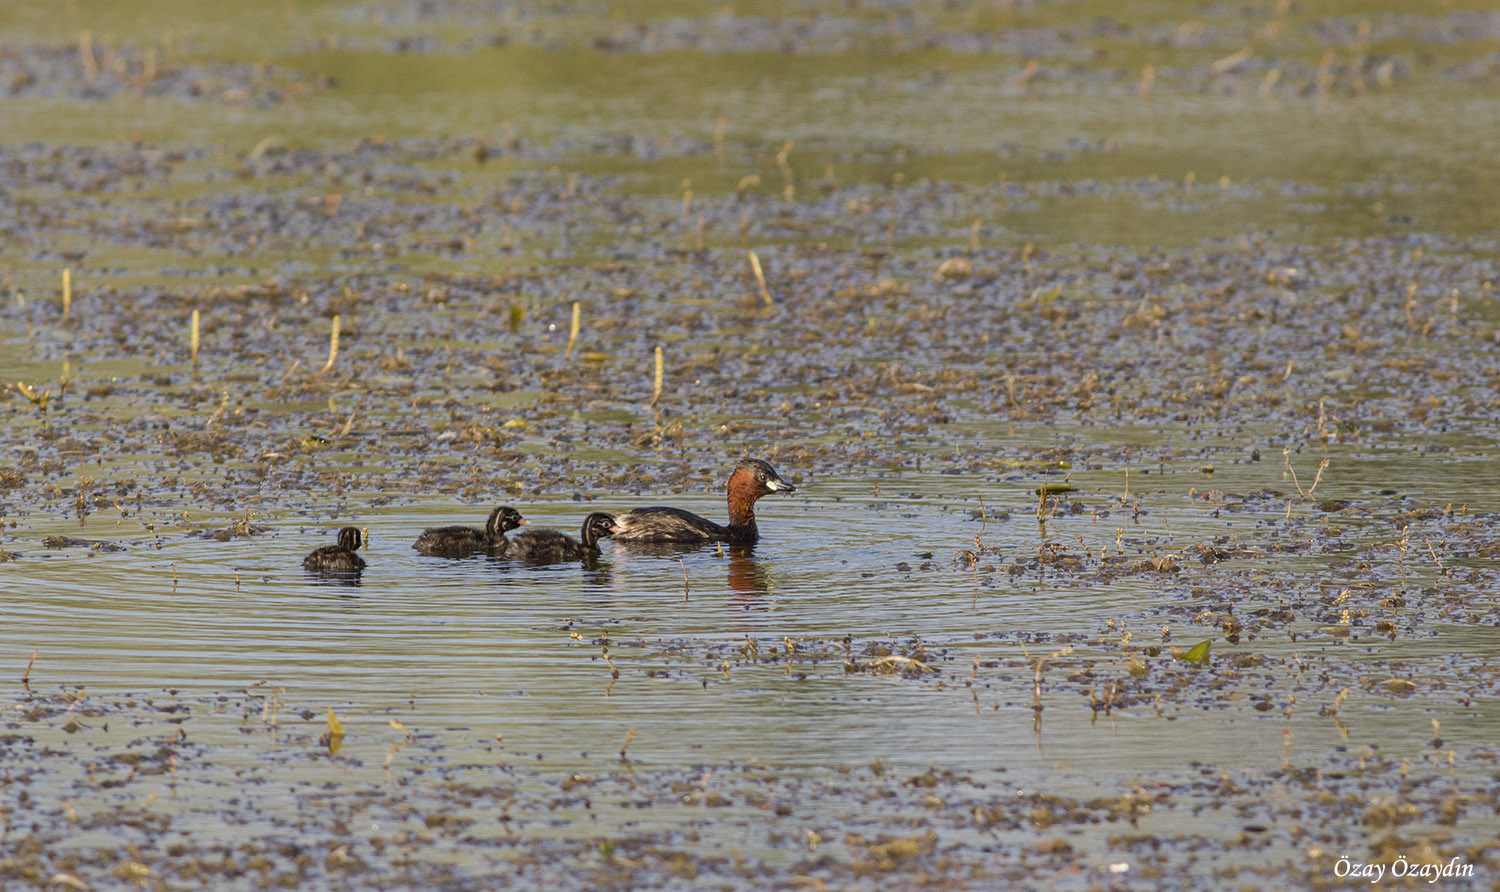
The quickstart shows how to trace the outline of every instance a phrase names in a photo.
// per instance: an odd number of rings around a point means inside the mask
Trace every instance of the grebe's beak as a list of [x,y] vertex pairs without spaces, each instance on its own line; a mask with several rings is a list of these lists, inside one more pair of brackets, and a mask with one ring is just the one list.
[[767,478],[764,483],[765,486],[769,492],[796,492],[796,486],[778,478]]

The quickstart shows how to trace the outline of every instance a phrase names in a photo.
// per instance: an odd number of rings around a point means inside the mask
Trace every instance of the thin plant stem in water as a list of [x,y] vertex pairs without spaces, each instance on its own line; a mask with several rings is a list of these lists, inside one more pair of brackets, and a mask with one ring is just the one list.
[[664,371],[664,359],[662,347],[658,345],[654,351],[654,364],[653,393],[649,404],[654,407],[659,400],[663,389]]
[[572,307],[569,339],[565,353],[564,360],[571,359],[570,358],[578,337],[580,329],[581,317],[581,303],[574,301]]
[[311,377],[317,378],[325,374],[332,369],[337,359],[341,321],[340,315],[336,314],[332,317],[329,356],[324,367]]
[[754,276],[759,287],[761,296],[766,307],[773,307],[773,300],[770,294],[759,258],[754,249],[747,252],[749,262]]
[[190,352],[192,365],[196,369],[198,362],[198,357],[200,342],[200,310],[194,309],[191,315],[190,340]]
[[78,47],[80,62],[84,70],[85,83],[89,84],[93,83],[99,72],[99,67],[94,55],[92,33],[88,30],[83,30],[80,34]]
[[1310,498],[1317,487],[1323,472],[1330,464],[1330,460],[1326,458],[1321,461],[1318,469],[1316,473],[1312,484],[1307,493],[1307,497]]

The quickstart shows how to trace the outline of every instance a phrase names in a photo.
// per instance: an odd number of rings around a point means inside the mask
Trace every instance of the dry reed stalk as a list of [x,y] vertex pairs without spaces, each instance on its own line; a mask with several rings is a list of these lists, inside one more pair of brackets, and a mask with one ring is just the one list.
[[653,394],[649,404],[654,407],[659,400],[663,389],[664,371],[664,360],[662,347],[656,346],[654,353],[654,365]]
[[85,82],[91,85],[97,77],[100,70],[94,55],[92,33],[85,29],[80,34],[78,47],[80,62],[84,70]]
[[324,367],[311,377],[317,378],[325,374],[332,369],[337,359],[341,324],[340,314],[335,314],[332,319],[330,338],[330,348],[329,357]]
[[569,340],[565,352],[564,360],[571,359],[570,358],[578,337],[580,329],[581,315],[581,308],[580,303],[575,301],[572,305],[572,309]]
[[1279,68],[1272,68],[1267,73],[1263,79],[1258,89],[1258,94],[1260,98],[1264,99],[1272,97],[1275,88],[1281,77],[1281,72]]
[[790,152],[794,147],[794,140],[788,139],[784,143],[775,160],[778,168],[781,172],[788,186],[794,182],[794,175],[788,160]]
[[753,273],[759,287],[762,298],[767,307],[773,306],[773,300],[769,292],[763,270],[757,254],[754,250],[749,250],[747,254]]

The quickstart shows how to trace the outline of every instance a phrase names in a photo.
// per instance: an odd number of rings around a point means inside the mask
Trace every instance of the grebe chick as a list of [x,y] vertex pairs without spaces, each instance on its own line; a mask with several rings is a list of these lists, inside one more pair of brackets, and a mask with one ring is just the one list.
[[734,544],[753,544],[759,539],[753,508],[755,501],[763,496],[779,492],[796,492],[796,487],[783,479],[767,462],[756,459],[743,459],[737,465],[726,484],[729,519],[728,526],[718,524],[687,511],[669,507],[638,508],[616,517],[617,530],[614,537],[617,542],[668,542],[691,543],[719,541]]
[[516,534],[510,541],[505,557],[537,564],[556,563],[589,559],[599,554],[598,539],[611,537],[617,529],[615,516],[601,512],[591,513],[584,521],[581,530],[581,542],[553,529],[528,529]]
[[489,516],[484,530],[461,526],[452,526],[425,530],[412,546],[423,555],[449,557],[463,557],[482,551],[497,555],[504,553],[509,543],[504,534],[529,522],[515,509],[507,505],[496,508]]
[[358,573],[366,567],[366,562],[355,552],[363,545],[360,529],[353,527],[345,527],[338,532],[337,545],[321,547],[310,553],[303,561],[303,565],[306,570],[324,573],[342,573],[353,574]]

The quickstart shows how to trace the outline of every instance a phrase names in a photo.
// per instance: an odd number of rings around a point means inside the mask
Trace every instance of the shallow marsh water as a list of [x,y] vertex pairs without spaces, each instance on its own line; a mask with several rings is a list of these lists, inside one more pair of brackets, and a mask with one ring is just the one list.
[[[1,713],[0,876],[4,886],[491,888],[498,878],[535,887],[1169,888],[1369,885],[1336,875],[1336,861],[1463,861],[1477,872],[1460,887],[1496,886],[1497,545],[1495,231],[1496,14],[1467,8],[1142,7],[751,4],[707,13],[695,5],[296,4],[205,19],[190,4],[78,5],[55,15],[13,4],[4,15],[0,377],[51,394],[44,410],[13,386],[2,395],[0,670],[19,681]],[[758,548],[648,554],[606,543],[598,566],[538,568],[422,558],[409,545],[424,527],[482,519],[502,502],[571,533],[585,512],[667,502],[720,517],[726,469],[743,451],[767,457],[802,490],[761,502]],[[354,587],[305,576],[299,559],[349,523],[370,531],[369,568]],[[765,262],[775,305],[766,307],[744,262],[749,247]],[[338,361],[317,377],[335,313],[343,325]],[[663,399],[649,407],[654,347],[667,357]],[[193,308],[204,318],[196,369],[186,339]],[[582,307],[580,342],[565,356],[572,302]],[[64,322],[58,277],[66,266],[75,292]],[[1173,658],[1208,639],[1209,665]],[[328,709],[347,732],[330,754]],[[1037,487],[1076,486],[1041,507]]]

